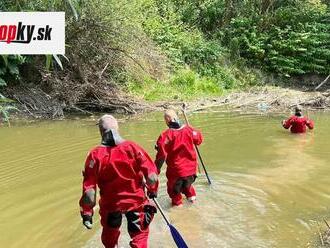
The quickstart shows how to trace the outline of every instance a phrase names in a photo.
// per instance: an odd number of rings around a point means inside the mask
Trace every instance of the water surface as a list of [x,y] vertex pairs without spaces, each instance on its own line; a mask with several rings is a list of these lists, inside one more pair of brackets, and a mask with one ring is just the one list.
[[[196,183],[198,200],[194,205],[186,203],[183,208],[172,209],[166,193],[164,173],[162,174],[159,200],[175,226],[179,229],[190,247],[309,247],[316,236],[317,222],[330,215],[330,189],[329,185],[330,165],[329,137],[330,129],[330,115],[325,113],[309,113],[316,123],[316,130],[305,135],[291,135],[287,130],[281,129],[280,122],[283,116],[276,116],[234,113],[225,113],[220,110],[215,109],[209,112],[202,112],[189,115],[191,123],[202,130],[205,138],[201,151],[213,183],[210,188],[204,175],[200,175]],[[53,248],[102,247],[99,240],[100,230],[97,214],[94,219],[96,225],[92,231],[86,231],[81,225],[79,214],[78,202],[81,192],[81,172],[87,151],[99,142],[98,131],[93,120],[67,120],[61,121],[14,124],[12,128],[0,128],[0,194],[1,198],[0,213],[0,247]],[[160,114],[151,114],[137,120],[129,120],[121,125],[121,132],[125,138],[137,141],[154,156],[154,143],[160,132],[165,127]],[[150,248],[174,247],[170,234],[160,215],[157,215],[151,227]],[[123,235],[120,246],[127,247],[128,238],[123,224]]]

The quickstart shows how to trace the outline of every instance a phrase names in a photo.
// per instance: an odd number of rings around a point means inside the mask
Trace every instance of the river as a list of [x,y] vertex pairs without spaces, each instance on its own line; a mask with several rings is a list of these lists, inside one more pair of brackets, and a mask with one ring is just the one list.
[[[191,123],[202,131],[206,140],[200,149],[213,183],[209,187],[205,175],[200,175],[196,183],[198,198],[196,203],[192,205],[187,203],[181,208],[170,208],[170,202],[166,193],[164,173],[161,174],[161,185],[158,199],[173,223],[191,248],[208,247],[313,247],[313,243],[317,238],[317,223],[330,216],[330,189],[329,185],[330,165],[329,135],[330,131],[330,115],[325,113],[309,113],[316,123],[315,130],[304,135],[293,135],[281,127],[280,122],[284,117],[279,115],[251,114],[236,112],[223,112],[220,108],[189,115]],[[92,231],[85,230],[81,224],[78,203],[81,192],[81,172],[87,151],[99,142],[99,135],[93,119],[77,119],[69,120],[13,123],[12,128],[0,127],[0,194],[1,198],[0,213],[0,247],[13,248],[54,248],[95,248],[102,247],[100,241],[100,229],[98,215],[94,216],[95,225]],[[142,115],[139,119],[127,120],[121,124],[121,132],[124,138],[136,141],[144,147],[154,156],[154,143],[159,134],[165,127],[161,114]],[[175,247],[165,223],[159,213],[151,225],[150,248]],[[128,247],[126,231],[124,229],[119,247]]]

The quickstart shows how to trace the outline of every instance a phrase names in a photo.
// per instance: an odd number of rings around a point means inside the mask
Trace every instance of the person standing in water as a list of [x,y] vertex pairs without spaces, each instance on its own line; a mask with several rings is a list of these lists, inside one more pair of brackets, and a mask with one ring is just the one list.
[[302,115],[302,110],[300,106],[296,106],[295,110],[295,114],[288,119],[282,121],[282,124],[285,129],[289,129],[290,127],[290,131],[293,133],[305,133],[306,131],[306,127],[310,128],[308,129],[313,129],[314,127],[314,122],[306,117]]
[[172,206],[182,206],[182,192],[192,204],[196,199],[196,193],[194,187],[192,185],[196,178],[197,160],[196,152],[193,145],[200,145],[202,142],[202,134],[191,126],[181,125],[177,115],[173,109],[165,110],[164,119],[168,129],[162,132],[157,141],[156,146],[157,153],[155,163],[160,173],[162,165],[166,160],[167,168],[166,172],[167,182],[167,191],[172,201]]
[[126,215],[128,231],[131,238],[130,247],[137,248],[148,248],[149,225],[153,218],[156,208],[150,204],[145,193],[146,186],[149,198],[153,198],[157,196],[158,183],[157,168],[150,157],[140,146],[133,142],[122,139],[119,134],[117,121],[112,115],[105,115],[100,118],[98,123],[101,136],[102,137],[101,144],[90,151],[87,157],[83,174],[83,189],[82,196],[79,202],[83,225],[90,230],[92,226],[93,209],[96,203],[96,185],[100,191],[99,201],[102,230],[101,238],[102,242],[106,248],[112,248],[117,247],[120,234],[120,228],[122,221],[122,215]]

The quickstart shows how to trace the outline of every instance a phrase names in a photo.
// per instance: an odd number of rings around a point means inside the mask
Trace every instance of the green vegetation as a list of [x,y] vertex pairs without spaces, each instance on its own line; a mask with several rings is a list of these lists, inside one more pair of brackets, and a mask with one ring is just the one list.
[[[15,56],[11,55],[9,56],[5,55],[1,55],[0,58],[0,89],[8,84],[6,82],[10,80],[18,80],[19,78],[19,66],[25,62],[25,58],[21,56],[17,55]],[[0,91],[0,119],[9,124],[9,114],[11,111],[15,111],[18,109],[14,106],[13,105],[13,101],[10,100],[3,96]]]
[[[10,85],[19,79],[19,69],[24,63],[39,69],[41,76],[47,74],[47,89],[67,104],[98,100],[106,96],[109,89],[123,90],[132,95],[149,100],[174,99],[189,99],[202,96],[220,95],[229,90],[263,84],[269,76],[281,82],[285,78],[308,75],[326,75],[330,73],[330,5],[328,1],[314,0],[248,0],[244,1],[230,0],[100,0],[83,1],[79,0],[29,1],[1,1],[0,10],[11,10],[66,11],[67,25],[67,58],[63,59],[55,55],[41,58],[37,56],[32,57],[12,56],[0,58],[0,84]],[[76,89],[72,94],[60,93],[63,89]],[[25,75],[21,75],[21,81],[25,81]],[[49,74],[51,67],[53,72]]]
[[272,6],[272,9],[260,14],[252,13],[250,17],[242,15],[238,18],[233,18],[226,28],[223,34],[219,34],[220,39],[224,42],[229,43],[233,53],[237,53],[247,59],[248,64],[258,66],[269,72],[289,76],[309,74],[328,74],[330,70],[330,19],[329,6],[318,1],[292,1],[292,4]]
[[25,62],[25,58],[19,55],[0,55],[0,87],[6,86],[8,81],[18,80],[20,75],[19,70],[19,66]]
[[189,99],[193,98],[197,96],[206,96],[219,95],[223,93],[223,89],[219,82],[211,78],[201,76],[195,72],[189,69],[184,69],[177,71],[177,74],[172,77],[168,82],[157,82],[151,79],[147,79],[142,82],[130,82],[127,87],[129,92],[133,92],[138,95],[142,96],[144,99],[152,101],[162,99]]
[[[9,117],[10,112],[19,110],[14,106],[12,105],[13,103],[13,101],[4,97],[4,96],[0,94],[0,120],[1,120],[4,122],[7,122],[10,126]],[[1,123],[1,121],[0,121],[0,125]]]

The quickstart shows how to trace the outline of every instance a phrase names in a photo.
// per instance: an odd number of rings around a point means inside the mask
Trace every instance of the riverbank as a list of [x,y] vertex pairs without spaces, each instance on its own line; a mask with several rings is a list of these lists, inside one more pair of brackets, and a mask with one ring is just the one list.
[[[219,97],[213,97],[200,99],[191,101],[188,105],[191,111],[197,111],[212,107],[226,106],[230,110],[237,109],[260,112],[270,111],[275,112],[286,112],[290,110],[298,104],[307,110],[330,110],[330,90],[322,92],[316,91],[303,91],[295,89],[282,88],[280,87],[267,86],[263,87],[253,87],[244,91],[234,91]],[[171,105],[176,106],[180,105],[182,102],[174,101],[172,102],[165,102],[153,104],[159,108],[165,108]]]
[[261,87],[252,87],[245,90],[234,90],[225,93],[221,96],[205,96],[189,100],[181,99],[158,101],[149,101],[122,93],[116,93],[116,100],[107,102],[104,100],[101,106],[98,102],[94,107],[92,101],[88,103],[91,108],[82,108],[80,104],[68,106],[62,104],[55,98],[43,92],[39,89],[24,88],[16,89],[11,95],[16,102],[15,106],[20,110],[13,114],[12,118],[18,119],[22,118],[33,119],[62,119],[73,114],[85,115],[90,116],[96,113],[101,113],[106,112],[130,115],[156,111],[161,111],[169,107],[180,109],[183,103],[187,103],[187,111],[197,111],[213,107],[223,107],[229,111],[237,110],[253,112],[289,112],[297,103],[307,110],[330,110],[330,91],[329,89],[322,92],[318,91],[303,91],[298,89],[294,89],[271,86],[263,86]]
[[[8,99],[12,99],[16,102],[22,116],[37,119],[60,119],[72,113],[90,115],[95,112],[110,112],[133,114],[157,109],[157,103],[149,101],[165,100],[169,102],[173,99],[176,104],[187,101],[202,105],[223,104],[233,101],[234,108],[241,104],[250,105],[244,98],[254,98],[257,93],[240,95],[236,90],[249,88],[258,85],[284,85],[287,89],[298,79],[297,86],[303,89],[305,79],[308,83],[321,82],[329,73],[329,15],[329,4],[318,1],[295,1],[291,3],[271,4],[267,7],[262,4],[255,6],[254,1],[239,1],[228,5],[223,3],[215,8],[213,1],[202,1],[194,4],[188,1],[178,5],[176,1],[92,1],[88,4],[78,1],[42,1],[26,1],[19,4],[9,1],[0,5],[2,11],[66,11],[66,56],[46,56],[0,55],[0,113],[6,119],[8,112]],[[258,105],[260,101],[257,96],[256,103],[259,109],[276,108],[277,102],[267,101]],[[327,104],[314,102],[308,105],[326,108]]]

